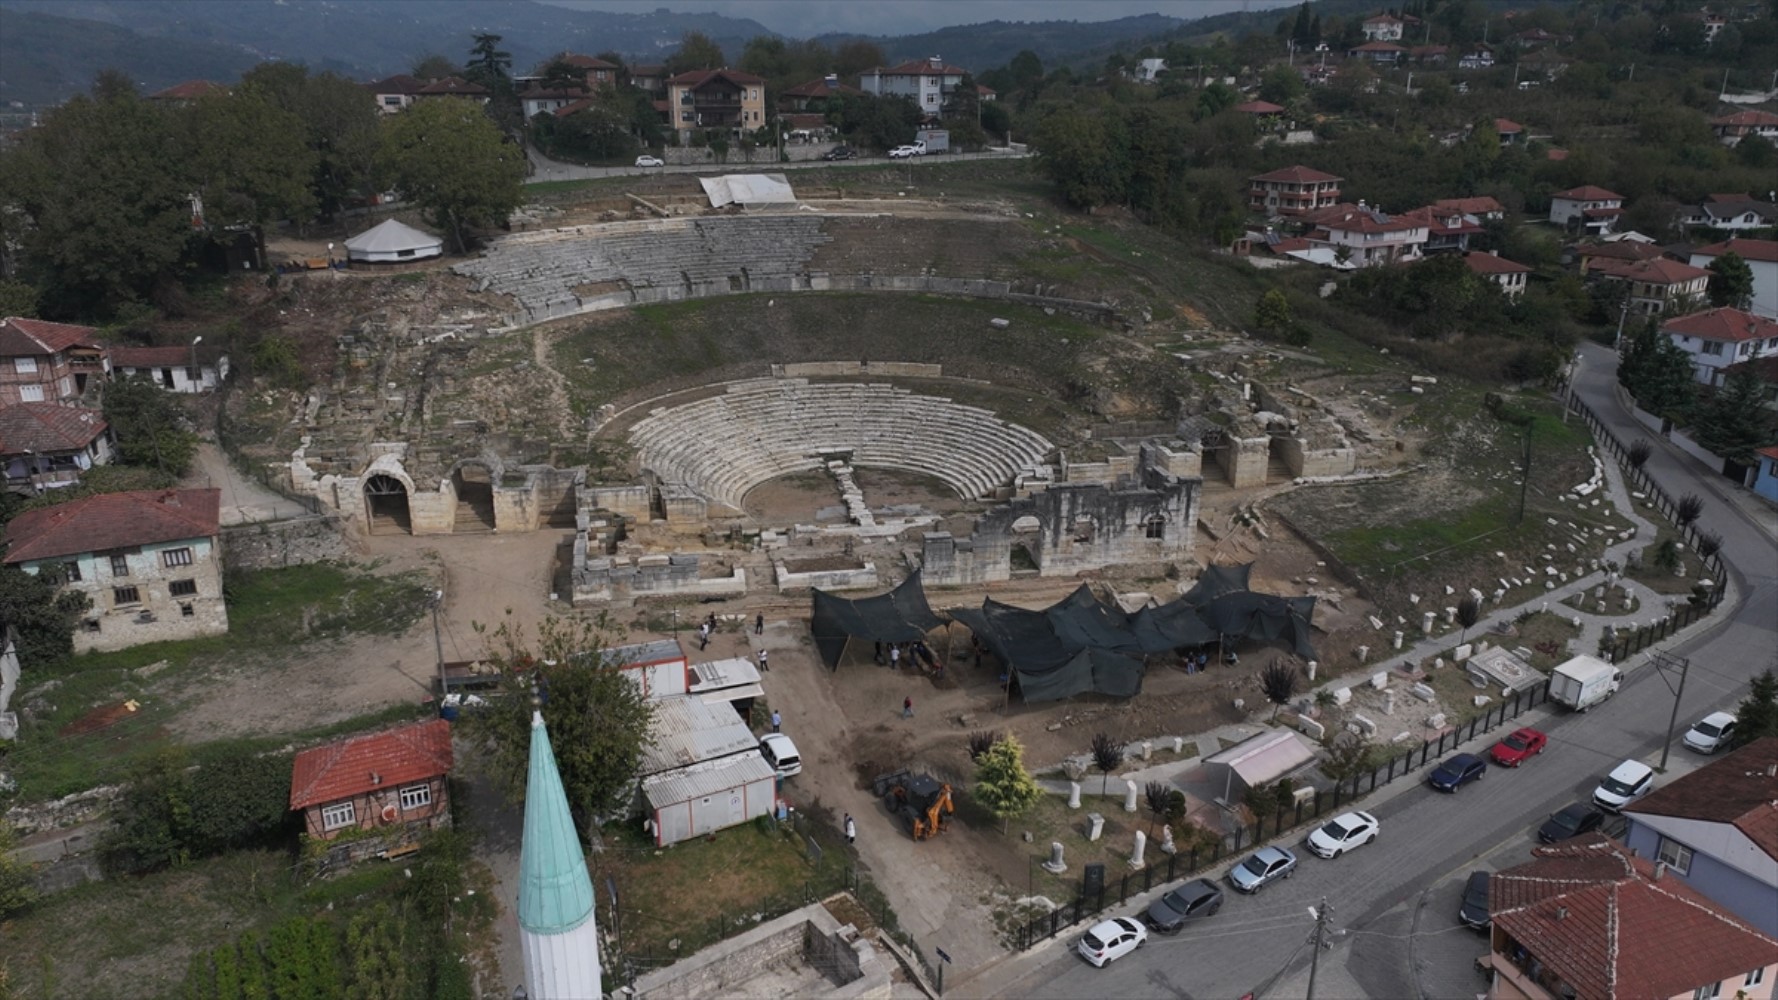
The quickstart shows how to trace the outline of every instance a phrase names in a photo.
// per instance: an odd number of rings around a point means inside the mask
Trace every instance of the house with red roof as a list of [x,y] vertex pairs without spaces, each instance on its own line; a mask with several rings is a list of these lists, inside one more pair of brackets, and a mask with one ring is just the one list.
[[1778,323],[1738,309],[1719,307],[1666,320],[1661,327],[1661,331],[1689,354],[1697,381],[1707,385],[1721,385],[1727,367],[1765,355],[1778,355]]
[[151,642],[224,634],[229,630],[223,595],[219,518],[219,489],[154,490],[98,494],[19,514],[6,526],[4,562],[34,575],[46,573],[88,596],[92,606],[73,636],[75,651],[111,651]]
[[77,485],[84,471],[110,462],[114,445],[111,431],[100,410],[52,403],[23,403],[0,408],[0,467],[4,467],[6,492],[35,497],[45,491]]
[[1329,248],[1353,267],[1365,267],[1414,261],[1422,258],[1430,233],[1430,220],[1410,214],[1391,216],[1360,201],[1354,209],[1335,213],[1323,212],[1316,216],[1316,227],[1305,235],[1311,245]]
[[1754,741],[1693,772],[1659,788],[1623,811],[1628,824],[1623,843],[1642,856],[1667,865],[1668,872],[1716,903],[1727,908],[1767,935],[1778,936],[1778,737],[1767,737]]
[[1286,110],[1284,107],[1264,100],[1254,100],[1235,105],[1232,110],[1236,112],[1259,117],[1280,114]]
[[1778,503],[1778,445],[1761,449],[1756,454],[1757,462],[1752,487],[1755,492],[1773,503]]
[[1767,111],[1750,109],[1737,111],[1730,114],[1711,118],[1709,124],[1715,134],[1724,145],[1733,146],[1749,135],[1756,135],[1769,141],[1778,142],[1778,114]]
[[112,377],[138,377],[148,379],[165,391],[186,394],[206,393],[215,390],[229,373],[228,357],[197,343],[189,346],[114,346],[107,349]]
[[524,116],[527,121],[539,114],[559,112],[563,109],[572,106],[590,106],[591,102],[587,91],[573,87],[547,88],[539,84],[529,87],[518,95]]
[[1614,228],[1617,217],[1623,214],[1623,196],[1594,185],[1585,185],[1552,195],[1548,218],[1550,223],[1600,236],[1610,233]]
[[1402,214],[1428,223],[1428,239],[1423,249],[1424,254],[1468,252],[1471,238],[1485,232],[1479,219],[1461,212],[1429,205]]
[[1610,242],[1583,242],[1572,247],[1572,254],[1581,275],[1585,276],[1600,266],[1621,265],[1663,257],[1664,251],[1653,243],[1635,239],[1624,239]]
[[1497,284],[1508,297],[1516,298],[1524,292],[1531,268],[1499,256],[1497,251],[1484,252],[1464,252],[1463,257],[1464,263],[1473,272]]
[[1452,211],[1481,220],[1499,220],[1504,218],[1505,208],[1495,198],[1488,196],[1476,196],[1459,198],[1441,199],[1432,203],[1431,207],[1438,211]]
[[1363,19],[1362,29],[1367,41],[1395,42],[1402,39],[1405,31],[1405,23],[1402,18],[1388,13],[1382,13]]
[[1769,319],[1778,319],[1778,241],[1733,237],[1725,241],[1705,246],[1692,251],[1689,262],[1694,266],[1706,268],[1726,254],[1733,253],[1746,262],[1753,275],[1753,293],[1749,311]]
[[1477,962],[1491,979],[1487,996],[1499,1000],[1554,1000],[1561,997],[1637,1000],[1649,998],[1747,997],[1769,1000],[1778,974],[1778,940],[1758,929],[1740,915],[1703,895],[1656,858],[1645,857],[1602,834],[1593,833],[1532,851],[1533,861],[1495,872],[1489,880],[1490,952]]
[[914,60],[890,68],[876,67],[860,73],[859,86],[863,92],[879,96],[897,95],[911,99],[922,114],[935,117],[943,113],[968,70],[946,63],[937,55],[924,60]]
[[397,74],[384,79],[365,84],[365,88],[371,93],[379,113],[392,114],[399,112],[418,99],[419,94],[428,82],[407,74]]
[[1273,216],[1299,216],[1318,209],[1333,207],[1339,203],[1340,193],[1339,186],[1343,178],[1300,165],[1289,167],[1250,177],[1249,208]]
[[1645,315],[1656,315],[1670,312],[1703,301],[1711,272],[1661,256],[1628,263],[1601,261],[1593,263],[1588,273],[1598,280],[1623,282],[1627,287],[1630,308]]
[[[294,757],[289,808],[302,813],[305,836],[321,840],[334,840],[349,831],[387,830],[399,843],[422,831],[450,826],[449,775],[454,763],[450,724],[440,718],[375,733],[352,737],[302,751]],[[356,857],[389,850],[384,844],[371,839]]]
[[785,89],[778,97],[778,109],[782,112],[805,112],[813,108],[820,111],[830,99],[847,95],[857,95],[863,93],[859,89],[842,84],[837,76],[831,74],[825,77]]
[[667,80],[670,127],[680,133],[681,144],[689,142],[692,132],[703,129],[754,130],[765,125],[765,80],[757,75],[725,69],[687,71]]
[[1394,65],[1406,57],[1408,50],[1404,47],[1387,41],[1369,41],[1348,50],[1347,54],[1349,58],[1365,60],[1379,65]]
[[148,95],[147,99],[175,105],[188,105],[206,96],[226,96],[229,92],[228,87],[208,80],[195,79],[185,81]]
[[564,52],[550,62],[559,61],[583,73],[586,87],[591,90],[612,84],[619,69],[616,64],[593,56]]
[[91,381],[104,378],[109,369],[105,347],[99,340],[95,328],[17,317],[0,318],[0,406],[26,402],[72,401],[82,397]]
[[665,82],[668,76],[665,66],[660,64],[634,64],[629,67],[629,81],[630,85],[654,95],[664,95],[666,88]]
[[1498,136],[1500,145],[1504,147],[1522,143],[1526,135],[1526,131],[1524,126],[1509,119],[1497,117],[1494,121],[1495,130]]

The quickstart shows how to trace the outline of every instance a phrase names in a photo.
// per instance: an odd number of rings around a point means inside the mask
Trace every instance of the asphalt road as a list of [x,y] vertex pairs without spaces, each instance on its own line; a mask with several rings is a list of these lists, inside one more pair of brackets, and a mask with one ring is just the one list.
[[527,154],[534,171],[526,180],[527,184],[624,176],[641,176],[664,173],[706,174],[748,172],[776,172],[837,166],[890,165],[912,169],[923,166],[971,160],[1025,158],[1029,153],[1015,152],[944,153],[892,160],[885,156],[868,156],[835,163],[818,159],[783,162],[749,162],[738,160],[725,164],[710,163],[642,168],[633,166],[591,167],[550,160],[528,147]]
[[[1217,917],[1174,938],[1153,935],[1145,948],[1099,971],[1073,957],[1071,935],[1067,947],[1001,995],[1041,997],[1176,997],[1303,996],[1313,920],[1308,910],[1324,895],[1333,908],[1334,945],[1322,955],[1315,996],[1402,997],[1472,995],[1486,986],[1468,963],[1487,949],[1482,938],[1457,932],[1451,880],[1484,858],[1486,867],[1505,867],[1528,858],[1529,832],[1565,803],[1589,797],[1600,776],[1622,759],[1634,757],[1657,763],[1674,696],[1657,671],[1641,656],[1631,659],[1624,689],[1609,703],[1585,715],[1528,713],[1521,723],[1541,727],[1552,736],[1548,751],[1514,772],[1493,768],[1485,780],[1446,796],[1404,779],[1358,805],[1380,818],[1379,840],[1331,862],[1318,859],[1293,837],[1300,864],[1294,877],[1248,897],[1232,893]],[[1675,496],[1693,492],[1707,500],[1702,526],[1722,535],[1733,587],[1734,607],[1671,652],[1691,658],[1680,725],[1739,701],[1750,678],[1778,660],[1778,542],[1726,498],[1695,461],[1669,446],[1660,446],[1644,467]],[[1615,361],[1610,351],[1588,345],[1574,385],[1577,392],[1624,442],[1651,436],[1625,414],[1612,395]],[[1676,745],[1673,770],[1702,762]]]

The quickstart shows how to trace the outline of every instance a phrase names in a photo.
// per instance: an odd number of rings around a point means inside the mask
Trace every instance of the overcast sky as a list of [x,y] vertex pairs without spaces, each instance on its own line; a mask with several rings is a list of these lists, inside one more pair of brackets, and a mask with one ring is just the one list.
[[688,0],[676,3],[665,0],[543,0],[558,6],[629,13],[644,13],[664,7],[679,12],[715,12],[738,18],[750,18],[776,32],[798,38],[833,32],[891,35],[919,33],[946,26],[990,21],[1105,20],[1155,12],[1188,20],[1244,8],[1257,9],[1280,6],[1294,0]]

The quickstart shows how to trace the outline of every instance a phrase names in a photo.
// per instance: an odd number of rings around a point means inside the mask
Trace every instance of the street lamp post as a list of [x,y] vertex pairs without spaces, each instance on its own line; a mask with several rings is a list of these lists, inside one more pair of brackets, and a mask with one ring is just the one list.
[[191,364],[188,374],[188,380],[194,384],[194,392],[201,388],[201,371],[198,365],[197,354],[197,346],[204,339],[202,335],[194,337],[191,346]]

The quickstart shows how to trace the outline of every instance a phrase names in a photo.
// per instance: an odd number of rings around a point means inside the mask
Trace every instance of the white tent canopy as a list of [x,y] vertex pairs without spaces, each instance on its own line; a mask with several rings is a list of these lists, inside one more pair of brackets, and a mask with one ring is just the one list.
[[442,252],[442,239],[392,219],[388,219],[374,227],[346,240],[345,245],[350,261],[387,262],[414,260],[439,256]]
[[761,204],[795,204],[796,198],[784,174],[745,174],[698,178],[713,207],[719,208],[731,203],[737,203],[746,206]]

